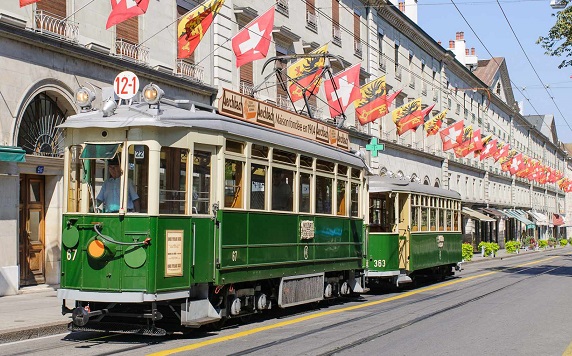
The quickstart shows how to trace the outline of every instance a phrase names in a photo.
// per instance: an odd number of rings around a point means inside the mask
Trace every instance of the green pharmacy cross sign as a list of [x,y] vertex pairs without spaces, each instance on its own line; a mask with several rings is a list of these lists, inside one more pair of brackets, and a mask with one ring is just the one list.
[[379,151],[383,151],[386,145],[378,143],[378,141],[377,137],[373,137],[370,142],[371,143],[366,145],[366,150],[371,152],[372,153],[372,157],[377,157]]

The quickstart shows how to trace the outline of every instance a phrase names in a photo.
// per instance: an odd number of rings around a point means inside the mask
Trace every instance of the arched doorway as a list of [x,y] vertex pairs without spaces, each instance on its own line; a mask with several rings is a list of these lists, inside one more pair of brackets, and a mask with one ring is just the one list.
[[60,229],[50,222],[46,223],[46,213],[53,201],[51,197],[54,193],[54,182],[61,178],[61,172],[59,177],[46,175],[43,161],[55,158],[62,157],[64,151],[62,130],[56,127],[62,123],[69,114],[65,107],[70,105],[61,105],[57,101],[63,102],[58,92],[40,92],[29,101],[22,114],[19,124],[17,140],[17,145],[23,148],[28,155],[43,157],[34,167],[26,167],[20,177],[19,220],[19,255],[20,285],[25,286],[46,283],[46,260],[45,247],[47,243],[46,238],[46,231],[52,231],[48,241],[51,246],[58,237],[53,232]]

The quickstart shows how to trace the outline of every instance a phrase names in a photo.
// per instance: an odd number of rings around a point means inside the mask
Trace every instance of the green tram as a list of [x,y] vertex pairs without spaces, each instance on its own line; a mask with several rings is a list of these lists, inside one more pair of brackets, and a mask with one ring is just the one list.
[[[106,101],[101,110],[89,110],[70,117],[61,127],[65,130],[64,214],[62,219],[61,280],[58,296],[62,301],[62,313],[71,315],[70,331],[88,330],[155,335],[207,325],[219,325],[222,321],[277,307],[283,308],[362,292],[364,283],[363,250],[365,234],[364,215],[365,184],[367,168],[362,159],[348,150],[214,113],[213,108],[202,110],[188,101],[160,99],[160,89],[152,85],[144,89],[145,102],[117,106],[113,100]],[[117,169],[116,202],[107,203],[102,190],[110,174]],[[66,301],[75,301],[75,307],[68,309]],[[112,161],[118,161],[119,167],[111,167]],[[296,120],[311,120],[301,116]]]
[[397,285],[410,282],[416,276],[429,276],[442,278],[453,274],[455,269],[459,271],[462,258],[462,237],[460,225],[461,197],[457,192],[387,177],[373,176],[369,178],[369,214],[366,250],[366,274],[367,286],[371,288],[389,283]]

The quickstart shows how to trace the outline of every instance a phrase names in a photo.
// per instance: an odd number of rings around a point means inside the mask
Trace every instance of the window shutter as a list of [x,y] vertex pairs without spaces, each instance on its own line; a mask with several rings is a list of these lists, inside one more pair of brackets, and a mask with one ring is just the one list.
[[306,10],[308,13],[315,14],[315,0],[306,0]]
[[253,63],[251,62],[246,64],[245,64],[240,67],[240,80],[247,83],[251,85],[253,84]]
[[339,0],[332,0],[332,21],[334,25],[339,25]]
[[138,20],[138,16],[136,16],[131,18],[116,25],[116,37],[119,41],[119,39],[123,39],[133,44],[139,44]]
[[359,14],[355,13],[354,14],[354,39],[359,42],[361,38],[360,35],[360,18]]
[[40,1],[36,3],[37,10],[43,10],[47,12],[52,15],[63,18],[67,17],[66,16],[66,0],[46,0],[44,1]]

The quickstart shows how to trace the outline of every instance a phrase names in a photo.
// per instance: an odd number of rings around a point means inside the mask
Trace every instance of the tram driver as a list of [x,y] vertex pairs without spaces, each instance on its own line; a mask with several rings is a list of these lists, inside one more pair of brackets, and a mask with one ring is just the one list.
[[[117,156],[108,161],[108,169],[110,177],[104,182],[100,191],[96,199],[98,206],[103,204],[103,213],[114,213],[119,212],[120,206],[120,188],[122,171]],[[131,179],[128,179],[128,188],[127,211],[130,212],[140,212],[140,206],[139,195],[138,195]]]

